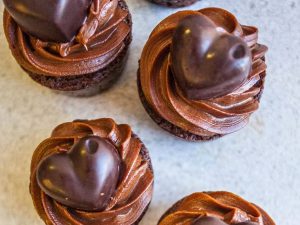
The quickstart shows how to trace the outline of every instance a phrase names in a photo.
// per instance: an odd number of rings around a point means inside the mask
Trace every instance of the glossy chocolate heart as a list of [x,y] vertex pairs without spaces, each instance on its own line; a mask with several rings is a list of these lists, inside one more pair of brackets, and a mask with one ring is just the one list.
[[109,202],[111,197],[115,191],[118,183],[121,163],[121,160],[116,148],[108,141],[95,136],[89,136],[79,140],[68,152],[55,154],[48,157],[41,161],[37,169],[37,180],[40,187],[46,194],[62,204],[77,209],[89,211],[101,211],[105,209]]
[[178,24],[173,36],[171,50],[171,67],[177,83],[183,92],[189,99],[196,100],[203,100],[223,96],[230,93],[242,85],[249,75],[252,61],[250,49],[242,39],[224,31],[224,29],[218,28],[216,24],[206,16],[198,14],[186,17]]
[[4,0],[5,7],[9,13],[22,29],[24,31],[44,41],[59,42],[68,42],[73,39],[86,19],[91,0]]
[[221,220],[217,218],[213,217],[203,217],[193,222],[192,225],[229,225],[227,224]]

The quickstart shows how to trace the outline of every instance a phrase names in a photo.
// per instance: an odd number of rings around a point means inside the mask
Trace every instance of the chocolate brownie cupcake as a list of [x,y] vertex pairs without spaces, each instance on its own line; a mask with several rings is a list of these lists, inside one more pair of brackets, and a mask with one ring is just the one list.
[[275,223],[267,213],[258,206],[247,201],[238,196],[228,192],[208,192],[204,193],[195,193],[182,199],[173,206],[163,215],[158,224],[159,225],[177,225],[181,224],[190,225],[261,225],[275,225]]
[[176,8],[177,7],[182,7],[190,5],[196,2],[198,0],[150,0],[150,1],[164,6]]
[[118,125],[111,119],[98,119],[89,121],[85,120],[77,121],[61,124],[53,130],[51,137],[45,140],[38,146],[33,155],[31,166],[30,191],[34,205],[39,215],[46,224],[65,225],[83,224],[88,225],[96,224],[107,225],[137,225],[142,218],[150,203],[153,191],[153,171],[148,151],[142,142],[131,130],[130,126],[124,124]]
[[158,125],[172,134],[189,141],[199,141],[210,140],[239,130],[247,124],[252,113],[258,109],[260,97],[264,87],[266,72],[265,54],[268,48],[258,43],[258,29],[251,26],[240,25],[237,20],[231,13],[219,8],[208,8],[197,11],[180,11],[164,19],[152,32],[142,52],[138,74],[138,87],[141,100],[147,112]]
[[86,96],[95,94],[110,87],[120,76],[126,62],[128,49],[132,38],[132,25],[131,16],[127,6],[124,0],[50,0],[4,0],[5,7],[4,16],[4,30],[13,56],[20,65],[29,75],[34,80],[42,85],[54,90],[69,94],[80,96]]

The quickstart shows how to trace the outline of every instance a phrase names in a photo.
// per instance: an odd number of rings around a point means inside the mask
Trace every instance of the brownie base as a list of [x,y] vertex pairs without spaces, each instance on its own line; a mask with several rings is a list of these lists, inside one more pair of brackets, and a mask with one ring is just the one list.
[[106,67],[93,73],[78,76],[58,77],[45,76],[40,74],[36,74],[29,71],[24,68],[23,69],[33,80],[42,85],[51,89],[59,94],[63,94],[71,96],[80,97],[87,97],[95,95],[108,89],[119,79],[126,64],[128,56],[128,51],[129,43],[128,41],[127,45],[114,61],[113,61]]
[[142,90],[140,79],[140,72],[138,69],[137,79],[137,83],[139,96],[142,103],[149,116],[151,117],[153,121],[163,129],[175,136],[179,138],[183,139],[187,141],[194,141],[192,142],[201,141],[208,141],[216,139],[221,137],[224,135],[218,134],[211,136],[202,136],[194,134],[179,127],[171,123],[163,118],[157,113],[156,113],[148,103],[146,99]]
[[150,0],[151,2],[161,5],[168,7],[176,8],[179,7],[184,7],[195,3],[198,0]]
[[[113,61],[108,65],[104,68],[95,72],[87,74],[82,75],[78,75],[63,77],[56,77],[33,73],[23,68],[33,80],[40,84],[53,90],[57,93],[61,94],[65,94],[71,96],[82,97],[86,97],[94,95],[104,91],[111,87],[120,77],[125,66],[127,61],[128,52],[129,46],[132,40],[132,30],[124,40],[125,47]],[[128,11],[128,16],[126,20],[131,29],[132,27],[132,19],[127,5],[124,0],[119,0],[119,6],[124,10]]]

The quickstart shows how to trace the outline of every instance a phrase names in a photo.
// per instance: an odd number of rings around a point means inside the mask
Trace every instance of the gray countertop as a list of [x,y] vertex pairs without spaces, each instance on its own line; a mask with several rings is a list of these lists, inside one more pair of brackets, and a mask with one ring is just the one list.
[[[0,88],[1,92],[0,103],[1,128],[0,143],[1,147],[0,164],[0,225],[32,225],[43,224],[34,210],[31,198],[28,191],[30,162],[33,150],[43,139],[47,138],[53,128],[60,123],[80,118],[113,117],[117,122],[130,124],[150,150],[155,171],[155,194],[150,208],[141,225],[155,225],[163,212],[177,200],[190,193],[200,191],[226,190],[236,193],[261,206],[274,218],[278,225],[297,225],[300,219],[300,167],[300,130],[300,111],[300,0],[203,0],[188,8],[195,9],[212,6],[225,8],[233,12],[243,24],[254,25],[260,28],[260,42],[270,46],[267,56],[268,66],[268,75],[264,94],[260,108],[253,116],[249,124],[245,129],[215,141],[206,143],[189,143],[175,138],[160,129],[148,116],[139,101],[136,84],[136,72],[140,54],[150,32],[159,21],[177,10],[163,8],[149,3],[143,0],[128,0],[134,22],[134,38],[127,67],[120,81],[109,91],[91,98],[73,98],[57,94],[33,82],[20,68],[11,55],[2,29],[0,29]],[[1,1],[1,13],[4,6]]]

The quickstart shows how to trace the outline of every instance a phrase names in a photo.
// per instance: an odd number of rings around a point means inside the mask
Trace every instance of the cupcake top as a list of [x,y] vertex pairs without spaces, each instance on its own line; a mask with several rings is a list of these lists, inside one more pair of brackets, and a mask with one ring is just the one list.
[[204,193],[195,193],[183,199],[174,205],[160,220],[159,225],[177,225],[181,224],[188,225],[264,225],[275,225],[274,221],[270,217],[266,212],[259,207],[243,199],[238,196],[228,192],[208,192]]
[[46,75],[54,77],[64,77],[70,75],[82,75],[92,73],[105,67],[117,57],[120,52],[125,48],[125,41],[128,37],[131,31],[131,19],[126,4],[121,0],[79,0],[75,1],[71,0],[64,1],[58,0],[53,1],[21,0],[5,0],[4,24],[4,29],[11,49],[19,64],[25,69],[33,73]]
[[105,224],[109,225],[113,224],[132,225],[139,219],[151,200],[153,189],[153,171],[148,153],[143,144],[132,132],[128,125],[118,125],[111,119],[99,119],[88,121],[77,121],[61,124],[53,130],[51,137],[42,142],[36,149],[32,158],[30,185],[30,190],[36,210],[43,220],[48,224]]
[[182,129],[203,137],[207,137],[223,135],[237,131],[246,125],[251,114],[258,109],[259,99],[264,83],[266,66],[264,59],[267,47],[257,43],[258,37],[258,28],[240,25],[237,20],[231,13],[219,8],[207,8],[197,11],[180,11],[164,19],[152,32],[143,50],[140,62],[139,80],[144,97],[153,110],[165,120]]

